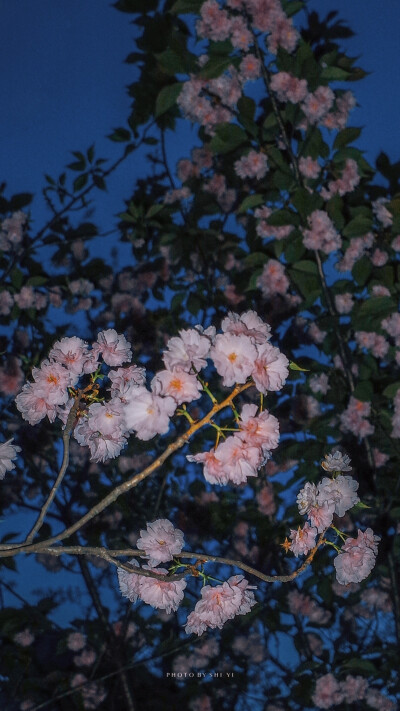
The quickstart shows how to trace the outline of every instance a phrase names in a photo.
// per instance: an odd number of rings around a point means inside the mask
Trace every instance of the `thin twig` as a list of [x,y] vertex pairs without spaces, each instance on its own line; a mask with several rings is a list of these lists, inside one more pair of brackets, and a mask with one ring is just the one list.
[[24,541],[27,543],[31,543],[43,524],[46,514],[53,501],[60,486],[68,466],[69,460],[69,444],[70,438],[75,422],[80,402],[80,396],[78,396],[75,401],[69,413],[66,425],[62,435],[63,447],[63,458],[60,470],[58,475],[34,525]]

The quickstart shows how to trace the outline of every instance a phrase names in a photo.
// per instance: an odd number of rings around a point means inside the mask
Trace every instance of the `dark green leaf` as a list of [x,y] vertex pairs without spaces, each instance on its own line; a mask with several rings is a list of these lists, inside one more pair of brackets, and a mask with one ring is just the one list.
[[155,111],[155,117],[157,118],[166,112],[175,105],[178,97],[181,91],[183,84],[182,82],[178,82],[173,84],[168,85],[162,88],[158,95],[156,100]]

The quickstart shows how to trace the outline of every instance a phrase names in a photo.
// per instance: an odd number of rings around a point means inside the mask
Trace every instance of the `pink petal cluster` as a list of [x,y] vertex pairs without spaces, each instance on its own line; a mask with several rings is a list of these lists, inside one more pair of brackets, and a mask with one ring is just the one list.
[[332,614],[327,610],[326,610],[308,595],[301,593],[296,589],[289,591],[287,598],[290,612],[294,615],[298,615],[300,614],[309,617],[310,622],[318,624],[326,624],[329,620]]
[[339,314],[347,314],[351,312],[353,308],[354,304],[354,300],[353,299],[352,294],[347,292],[342,294],[336,294],[334,298],[335,304],[336,309]]
[[232,619],[237,615],[247,614],[256,603],[252,590],[257,588],[248,585],[248,581],[241,575],[232,576],[221,585],[213,587],[209,585],[203,587],[201,593],[201,600],[198,601],[193,612],[189,614],[185,630],[189,634],[192,632],[200,636],[207,628],[222,628],[228,619]]
[[383,320],[381,324],[382,328],[391,336],[394,338],[396,347],[400,347],[400,313],[393,313],[388,317]]
[[151,384],[152,389],[156,395],[160,395],[164,397],[171,396],[178,405],[183,403],[190,402],[199,398],[201,394],[202,387],[195,375],[182,371],[174,371],[165,370],[157,372]]
[[351,396],[348,407],[343,412],[340,416],[340,429],[345,432],[350,432],[357,436],[361,439],[374,433],[375,429],[373,425],[366,419],[370,415],[371,409],[370,403],[361,401]]
[[0,480],[4,478],[7,471],[10,471],[15,468],[14,462],[17,457],[19,452],[22,451],[20,447],[12,444],[13,438],[3,443],[0,443]]
[[196,370],[200,370],[206,366],[212,342],[215,334],[215,330],[210,328],[203,331],[199,328],[180,330],[180,337],[172,337],[167,344],[167,349],[162,356],[167,370],[174,371],[181,371],[190,372],[193,365]]
[[328,709],[335,705],[339,704],[344,700],[344,695],[339,683],[330,672],[329,673],[319,678],[316,683],[315,691],[312,697],[312,701],[319,709]]
[[74,431],[74,435],[76,439],[81,446],[89,446],[92,460],[98,462],[103,462],[110,458],[114,458],[118,456],[127,441],[126,436],[126,426],[125,415],[123,405],[119,399],[113,399],[106,403],[92,403],[88,409],[87,415],[80,419]]
[[308,93],[307,87],[307,83],[305,79],[299,79],[286,72],[278,72],[272,76],[270,84],[271,89],[275,92],[279,101],[284,102],[289,101],[295,104],[299,103],[305,99]]
[[131,389],[125,396],[124,414],[127,431],[134,431],[138,438],[146,441],[151,439],[157,434],[164,434],[168,431],[170,424],[170,419],[174,413],[176,408],[176,402],[171,396],[163,397],[149,391],[144,386],[138,386]]
[[252,54],[247,54],[242,60],[239,67],[239,76],[242,83],[258,79],[261,75],[261,62],[257,57]]
[[394,398],[394,413],[392,419],[392,437],[396,438],[400,438],[400,389],[398,389]]
[[303,243],[306,248],[312,250],[319,250],[328,255],[341,247],[342,241],[327,213],[320,210],[316,210],[309,216],[308,221],[310,229],[303,229]]
[[260,289],[264,298],[268,299],[277,294],[286,295],[290,285],[288,277],[286,276],[284,266],[277,260],[273,259],[269,259],[267,263],[264,265],[263,270],[257,281],[257,285]]
[[[135,602],[139,598],[156,609],[166,610],[167,614],[177,610],[184,596],[184,590],[187,584],[184,579],[176,581],[157,580],[157,579],[131,573],[121,568],[118,568],[118,577],[121,594],[132,602]],[[146,565],[142,568],[161,575],[167,575],[168,571],[162,568],[155,568]],[[131,559],[128,564],[138,567],[138,563],[135,559]]]
[[301,106],[302,110],[310,124],[315,124],[320,122],[326,115],[332,107],[334,102],[335,96],[332,90],[326,86],[320,86],[312,93],[307,94]]
[[319,375],[315,375],[310,378],[309,384],[310,388],[314,394],[319,393],[325,395],[328,391],[330,389],[329,380],[328,376],[324,373]]
[[354,582],[360,582],[368,576],[374,567],[377,550],[377,545],[380,539],[378,536],[374,535],[372,529],[368,528],[363,532],[358,529],[358,534],[357,539],[352,538],[348,538],[342,548],[340,553],[334,560],[334,564],[336,571],[336,577],[338,582],[343,585]]
[[350,240],[349,246],[346,250],[343,257],[336,265],[336,269],[341,272],[351,271],[356,263],[368,250],[373,245],[374,237],[371,232],[362,237],[355,237]]
[[98,367],[97,358],[92,351],[89,351],[87,343],[80,338],[75,337],[65,337],[55,343],[49,353],[49,359],[64,366],[78,377],[84,373],[90,373],[95,371]]
[[326,128],[341,131],[347,124],[349,115],[356,105],[356,99],[351,91],[347,91],[336,97],[336,110],[330,111],[325,115],[321,122]]
[[310,156],[305,157],[301,156],[299,160],[299,170],[303,177],[313,179],[318,178],[321,170],[321,166],[319,164],[317,160],[313,160]]
[[360,501],[356,493],[359,485],[352,477],[340,475],[335,478],[331,479],[324,477],[318,485],[317,498],[318,505],[329,504],[333,504],[336,515],[340,517],[344,516],[347,511]]
[[0,393],[5,396],[15,396],[20,391],[24,381],[24,374],[21,367],[21,360],[12,354],[7,355],[5,365],[0,368]]
[[264,515],[268,516],[272,516],[276,511],[276,503],[275,501],[273,488],[267,481],[257,493],[256,497],[257,505],[258,510]]
[[21,211],[17,211],[11,215],[11,217],[4,219],[0,226],[0,249],[3,251],[9,251],[19,245],[22,240],[23,234],[23,229],[27,221],[27,215]]
[[39,368],[33,368],[32,373],[35,382],[25,384],[22,390],[15,400],[18,409],[24,418],[32,425],[37,424],[47,415],[50,421],[53,422],[58,413],[58,408],[66,404],[69,400],[68,387],[73,387],[79,378],[60,364],[44,360]]
[[97,342],[93,346],[93,352],[101,354],[103,359],[106,364],[113,367],[120,366],[125,362],[130,362],[132,357],[131,346],[123,335],[118,334],[114,329],[109,329],[98,333]]
[[239,160],[234,163],[234,166],[236,174],[243,179],[248,178],[253,178],[260,180],[265,176],[268,170],[268,161],[265,154],[251,150],[246,156],[242,156]]
[[6,316],[10,314],[12,307],[14,303],[14,297],[10,292],[6,290],[2,290],[0,293],[0,316]]
[[273,214],[273,210],[269,206],[264,206],[256,209],[254,214],[258,219],[258,223],[256,229],[258,235],[263,238],[271,237],[279,240],[287,237],[293,230],[293,225],[287,225],[275,226],[268,224],[268,218]]
[[149,558],[149,565],[154,566],[161,562],[171,561],[174,555],[180,553],[183,547],[184,543],[183,533],[180,529],[176,529],[168,519],[159,519],[147,525],[147,530],[141,530],[139,539],[136,544],[139,549],[144,551]]
[[387,355],[389,348],[389,343],[383,336],[376,333],[377,332],[355,331],[355,339],[359,347],[371,350],[371,353],[377,358],[383,358]]
[[292,542],[290,546],[290,549],[296,557],[303,554],[306,554],[315,546],[316,542],[317,529],[310,526],[307,521],[302,528],[298,527],[297,531],[292,529],[290,531],[290,538]]
[[372,203],[373,210],[377,220],[381,223],[384,228],[390,227],[393,222],[393,216],[391,212],[390,212],[385,205],[390,201],[388,200],[382,197],[383,198],[379,198]]
[[358,173],[358,167],[356,162],[352,159],[347,159],[341,177],[334,181],[328,181],[328,188],[323,188],[321,191],[321,196],[327,201],[337,194],[342,196],[353,191],[360,181],[360,177]]
[[203,189],[207,192],[212,193],[223,212],[230,212],[230,211],[234,204],[236,199],[236,191],[227,187],[225,175],[214,173],[211,179],[203,183]]

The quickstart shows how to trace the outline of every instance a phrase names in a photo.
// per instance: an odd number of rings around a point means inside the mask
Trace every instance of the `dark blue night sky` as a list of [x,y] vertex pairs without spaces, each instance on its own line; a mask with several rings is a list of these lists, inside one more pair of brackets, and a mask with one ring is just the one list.
[[[43,174],[58,175],[71,157],[69,151],[83,149],[95,142],[98,154],[106,157],[117,158],[117,148],[105,138],[114,126],[124,125],[129,112],[130,100],[124,87],[134,79],[134,67],[122,62],[131,49],[135,29],[130,23],[130,16],[116,11],[108,0],[42,0],[34,3],[30,0],[0,0],[2,27],[2,40],[0,45],[2,113],[3,129],[0,136],[1,177],[8,185],[7,194],[28,190],[37,194],[43,185]],[[396,161],[400,155],[400,134],[398,130],[400,62],[398,39],[400,24],[400,5],[398,0],[356,0],[350,3],[345,0],[312,0],[308,7],[317,9],[322,17],[335,8],[357,35],[344,43],[350,55],[360,57],[359,64],[372,73],[362,81],[351,85],[360,105],[352,114],[352,124],[366,127],[359,141],[370,163],[382,149]],[[102,209],[97,214],[105,231],[113,226],[115,214],[122,210],[122,198],[128,196],[135,180],[141,173],[141,164],[134,153],[109,183],[109,197],[102,196]],[[45,214],[37,211],[34,205],[32,216],[38,228]]]

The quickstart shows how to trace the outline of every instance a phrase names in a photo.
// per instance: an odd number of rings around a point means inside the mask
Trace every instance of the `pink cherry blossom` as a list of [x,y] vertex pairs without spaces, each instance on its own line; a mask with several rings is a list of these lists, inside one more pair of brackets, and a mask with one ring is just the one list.
[[126,425],[127,431],[134,430],[138,438],[146,441],[153,438],[157,434],[164,434],[168,431],[170,424],[170,419],[176,408],[176,401],[171,397],[161,397],[149,391],[143,386],[133,387],[126,396],[127,401],[124,407]]
[[258,470],[264,462],[264,454],[259,446],[252,446],[246,442],[242,441],[238,435],[233,435],[218,445],[215,451],[215,456],[221,463],[221,467],[227,480],[237,485],[239,484],[246,483],[248,477],[256,477]]
[[27,628],[24,629],[24,630],[14,635],[13,640],[18,644],[23,647],[27,647],[31,645],[35,639],[34,636],[31,631]]
[[312,250],[319,250],[328,254],[340,248],[342,243],[341,239],[328,215],[324,211],[316,210],[308,218],[310,229],[303,229],[303,243],[306,248]]
[[240,424],[240,430],[237,435],[241,439],[251,445],[260,447],[264,450],[269,450],[274,449],[278,446],[279,440],[279,421],[265,409],[256,417],[257,407],[255,404],[245,404],[242,409]]
[[257,493],[256,497],[257,505],[258,510],[264,515],[271,516],[275,513],[276,509],[276,503],[275,503],[273,487],[267,482]]
[[21,360],[13,355],[7,355],[4,366],[0,367],[0,392],[5,396],[15,396],[20,391],[24,381],[24,374],[21,367]]
[[344,697],[340,685],[331,673],[329,673],[317,679],[315,691],[312,697],[313,702],[319,709],[328,709],[335,705],[340,704],[343,700]]
[[358,534],[357,539],[352,538],[348,538],[342,548],[341,552],[334,560],[334,564],[336,571],[336,577],[338,582],[343,585],[353,582],[360,582],[365,579],[369,575],[375,564],[375,559],[377,552],[377,544],[381,538],[375,535],[369,527],[365,532],[358,530]]
[[171,371],[176,370],[190,372],[192,365],[199,371],[206,366],[208,357],[214,334],[213,329],[207,329],[203,332],[200,328],[181,330],[179,337],[172,337],[167,344],[167,350],[163,353],[163,358],[166,368]]
[[[247,54],[242,60],[239,67],[239,73],[240,79],[243,83],[254,80],[258,79],[261,75],[261,63],[259,59],[252,54]],[[252,42],[252,37],[249,32],[250,38]],[[233,35],[232,40],[233,42],[234,37]],[[243,40],[244,38],[242,34]]]
[[302,554],[306,554],[315,546],[316,542],[317,529],[311,526],[306,522],[301,530],[299,526],[296,532],[296,530],[291,529],[290,534],[290,538],[292,541],[290,549],[294,554],[297,557]]
[[55,342],[49,353],[49,359],[63,365],[73,373],[79,377],[84,371],[84,365],[88,358],[88,343],[77,337],[65,337],[59,341]]
[[345,293],[343,294],[336,294],[334,298],[335,302],[336,311],[340,314],[347,314],[352,311],[354,304],[353,296],[349,293]]
[[285,270],[282,264],[277,260],[273,259],[269,259],[267,263],[264,265],[263,270],[257,281],[257,286],[260,288],[263,295],[266,299],[273,297],[277,294],[284,295],[287,293],[289,286],[289,280],[285,273]]
[[241,575],[231,577],[221,585],[213,587],[209,585],[203,587],[201,593],[201,599],[197,603],[194,610],[188,617],[185,631],[189,634],[193,632],[200,635],[204,632],[207,627],[213,628],[222,628],[228,619],[232,619],[239,614],[247,614],[256,603],[253,592],[254,587],[248,585],[248,581]]
[[235,335],[228,332],[216,336],[214,344],[210,351],[210,357],[213,361],[218,374],[222,376],[224,386],[231,386],[237,383],[244,383],[251,374],[257,355],[257,351],[255,346],[250,338],[244,335]]
[[360,500],[356,493],[359,485],[352,477],[340,475],[334,479],[330,479],[325,476],[318,485],[318,490],[317,501],[321,507],[325,502],[334,504],[334,510],[337,515],[341,517]]
[[144,368],[136,365],[132,365],[127,367],[108,371],[108,377],[112,383],[110,389],[112,397],[119,397],[123,399],[125,394],[128,394],[133,388],[144,385],[146,378],[146,373]]
[[164,370],[158,372],[153,379],[151,385],[152,389],[156,395],[166,396],[170,396],[175,400],[178,405],[183,403],[190,402],[199,398],[201,394],[202,387],[195,375],[182,371],[174,371]]
[[360,676],[355,676],[347,675],[344,681],[340,681],[340,687],[345,699],[347,703],[352,703],[364,699],[368,688],[368,681]]
[[302,175],[307,178],[313,179],[318,178],[321,171],[321,167],[317,160],[313,160],[310,156],[305,157],[301,156],[299,160],[299,170]]
[[289,362],[285,355],[280,352],[279,349],[267,343],[263,345],[257,346],[257,355],[251,375],[258,390],[265,394],[269,391],[279,391],[285,383],[289,373],[288,367]]
[[328,391],[330,389],[329,380],[328,376],[324,373],[319,375],[315,375],[310,378],[309,385],[313,393],[320,393],[325,395]]
[[[140,594],[140,586],[141,576],[134,573],[130,573],[122,568],[118,568],[117,571],[120,590],[122,596],[127,597],[133,604],[137,600]],[[136,559],[134,558],[128,561],[128,564],[133,567],[140,567]]]
[[279,72],[272,76],[270,84],[272,91],[274,91],[281,102],[289,101],[295,104],[300,103],[307,95],[307,83],[305,79],[299,79],[286,72]]
[[382,197],[375,200],[372,204],[373,210],[376,217],[385,229],[386,228],[391,226],[393,222],[393,216],[391,212],[385,206],[389,201]]
[[326,115],[333,105],[334,99],[335,97],[333,92],[328,86],[320,86],[312,93],[307,95],[302,104],[302,109],[306,117],[311,124],[317,123]]
[[7,290],[0,291],[0,315],[6,316],[10,314],[14,301],[13,295]]
[[161,562],[165,562],[171,560],[175,554],[180,553],[184,544],[183,533],[181,530],[175,528],[171,522],[167,519],[159,519],[155,521],[147,524],[147,530],[140,530],[140,537],[137,542],[137,548],[144,551],[149,558],[149,565],[154,566]]
[[268,161],[266,155],[263,153],[259,153],[253,150],[251,150],[246,156],[242,156],[239,160],[234,163],[234,166],[236,174],[243,179],[248,178],[253,178],[260,180],[265,176],[268,170]]
[[[256,209],[254,213],[258,220],[256,231],[259,236],[263,238],[273,238],[279,240],[284,239],[289,236],[293,229],[293,225],[286,225],[276,226],[268,224],[268,218],[273,214],[273,210],[269,206],[265,205],[262,207]],[[274,263],[277,261],[270,259],[268,263]],[[285,293],[288,289],[285,289]]]
[[345,432],[349,431],[362,439],[366,436],[373,434],[375,429],[373,425],[366,419],[370,414],[371,408],[370,403],[361,401],[351,396],[347,407],[340,416],[340,428]]
[[250,337],[257,344],[262,344],[271,339],[271,329],[270,325],[264,322],[255,312],[250,310],[240,315],[235,313],[229,312],[227,317],[222,320],[221,327],[223,332],[238,335],[242,334]]
[[204,452],[193,455],[187,455],[187,460],[191,462],[198,462],[203,463],[204,466],[203,471],[205,480],[213,484],[227,484],[229,480],[221,461],[216,455],[214,447],[208,452]]
[[[177,610],[184,596],[184,590],[188,583],[183,579],[171,582],[162,580],[159,581],[153,578],[142,576],[136,576],[140,577],[139,592],[140,599],[155,608],[165,610],[168,614]],[[154,568],[145,564],[142,568],[161,575],[167,575],[167,569],[161,568]]]
[[85,646],[86,642],[86,636],[79,632],[72,632],[68,635],[66,643],[67,648],[73,651],[78,651],[82,650]]
[[341,177],[334,181],[328,181],[328,189],[323,188],[321,191],[321,196],[326,200],[328,200],[336,194],[342,196],[353,191],[360,181],[360,177],[358,173],[358,167],[356,162],[352,159],[347,159]]
[[102,331],[98,334],[97,341],[93,346],[93,352],[101,354],[103,359],[106,364],[113,367],[122,365],[125,362],[130,362],[132,357],[131,346],[123,335],[118,335],[115,329],[107,329],[109,330]]
[[7,471],[10,471],[16,467],[14,461],[17,457],[19,452],[22,451],[20,447],[12,444],[13,438],[5,442],[0,443],[0,480],[4,478]]

